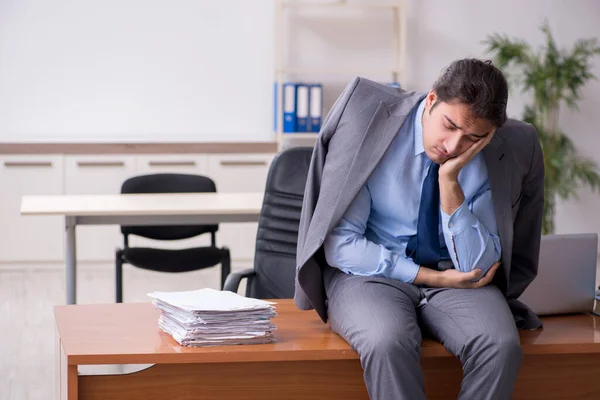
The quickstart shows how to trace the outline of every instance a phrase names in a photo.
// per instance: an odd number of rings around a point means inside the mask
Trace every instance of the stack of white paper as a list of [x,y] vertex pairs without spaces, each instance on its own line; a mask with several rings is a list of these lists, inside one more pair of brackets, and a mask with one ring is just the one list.
[[216,345],[269,343],[274,341],[272,333],[276,328],[270,319],[277,315],[273,303],[262,300],[245,297],[229,291],[222,291],[207,288],[194,291],[172,292],[155,292],[147,294],[153,299],[153,305],[162,311],[159,320],[159,327],[174,338],[180,344],[186,346],[212,346]]

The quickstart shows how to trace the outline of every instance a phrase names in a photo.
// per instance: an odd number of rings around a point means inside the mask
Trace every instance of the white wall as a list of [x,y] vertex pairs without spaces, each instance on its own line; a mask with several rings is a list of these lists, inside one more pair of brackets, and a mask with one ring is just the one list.
[[259,141],[272,139],[271,109],[264,106],[271,103],[273,75],[272,63],[273,9],[271,0],[172,0],[0,0],[0,141],[92,142],[105,141]]

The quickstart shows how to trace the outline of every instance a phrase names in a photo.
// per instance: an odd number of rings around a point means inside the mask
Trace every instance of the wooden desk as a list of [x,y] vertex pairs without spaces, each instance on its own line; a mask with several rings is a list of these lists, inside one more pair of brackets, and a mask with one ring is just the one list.
[[[314,311],[299,311],[290,300],[277,300],[278,317],[274,318],[277,342],[272,344],[195,348],[181,347],[168,335],[159,330],[157,323],[159,313],[150,303],[64,306],[56,306],[55,313],[58,335],[58,360],[60,367],[60,398],[69,400],[176,399],[242,399],[246,400],[295,399],[368,399],[357,354],[322,322]],[[520,332],[525,358],[521,369],[514,399],[540,400],[565,399],[600,399],[600,386],[597,381],[600,371],[600,318],[588,315],[546,318],[544,330]],[[428,399],[456,399],[462,375],[459,362],[438,343],[424,340],[422,358]],[[101,364],[155,364],[148,368],[131,374],[78,375],[78,366]]]
[[21,207],[21,215],[65,215],[66,237],[65,243],[67,304],[76,304],[76,225],[124,224],[129,225],[185,225],[233,222],[258,222],[263,199],[263,193],[178,193],[176,194],[128,194],[106,195],[64,195],[44,196],[32,195],[23,197]]

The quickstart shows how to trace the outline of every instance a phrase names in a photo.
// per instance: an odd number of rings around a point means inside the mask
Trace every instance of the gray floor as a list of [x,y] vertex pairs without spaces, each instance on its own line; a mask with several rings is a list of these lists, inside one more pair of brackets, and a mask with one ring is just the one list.
[[[59,266],[36,269],[30,266],[9,268],[0,268],[0,335],[2,342],[0,349],[0,400],[46,400],[54,398],[55,380],[54,330],[53,305],[65,303],[64,272]],[[134,269],[125,265],[124,278],[125,289],[124,296],[125,302],[145,302],[150,300],[145,294],[155,290],[192,290],[204,287],[218,288],[219,282],[218,269],[175,275],[162,274]],[[114,301],[114,279],[112,266],[96,266],[82,266],[78,275],[78,303],[105,303]],[[239,265],[234,269],[241,269],[247,266]],[[600,281],[600,270],[596,280]]]

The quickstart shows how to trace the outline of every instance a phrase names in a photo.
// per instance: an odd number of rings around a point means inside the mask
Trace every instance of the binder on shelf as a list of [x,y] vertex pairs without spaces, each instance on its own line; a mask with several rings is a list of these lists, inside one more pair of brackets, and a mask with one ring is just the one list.
[[281,109],[277,109],[278,98],[279,94],[277,81],[274,84],[274,128],[277,132],[281,117],[283,117],[283,122],[282,133],[319,133],[322,121],[323,88],[321,83],[291,82],[282,82],[282,94]]
[[300,133],[304,133],[308,132],[309,106],[309,86],[305,84],[301,83],[296,85],[296,92],[297,90],[296,99],[296,132]]
[[309,97],[309,107],[308,132],[318,133],[321,127],[322,113],[322,84],[312,84],[308,86],[310,90]]
[[283,132],[290,133],[296,131],[297,119],[297,97],[298,85],[294,83],[284,83],[283,88],[283,117],[284,121],[283,124]]

